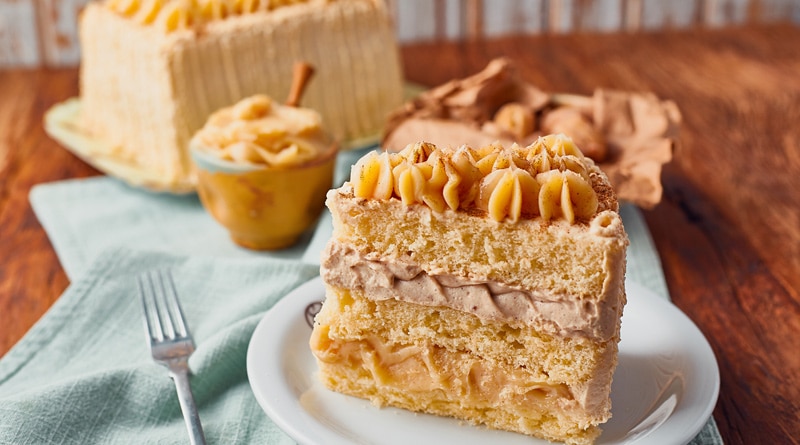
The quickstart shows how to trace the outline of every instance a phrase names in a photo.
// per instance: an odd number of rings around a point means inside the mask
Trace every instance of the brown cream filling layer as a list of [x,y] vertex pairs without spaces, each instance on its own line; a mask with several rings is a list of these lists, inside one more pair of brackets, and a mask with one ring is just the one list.
[[369,298],[377,301],[391,299],[430,306],[442,306],[473,314],[483,319],[513,323],[521,323],[553,335],[572,336],[584,336],[602,341],[611,339],[617,332],[619,293],[615,286],[604,286],[604,294],[596,300],[586,300],[573,295],[552,295],[544,291],[516,289],[493,281],[468,279],[443,273],[428,273],[412,261],[395,259],[389,261],[363,254],[343,243],[331,241],[322,255],[321,274],[325,282],[333,286],[362,290]]

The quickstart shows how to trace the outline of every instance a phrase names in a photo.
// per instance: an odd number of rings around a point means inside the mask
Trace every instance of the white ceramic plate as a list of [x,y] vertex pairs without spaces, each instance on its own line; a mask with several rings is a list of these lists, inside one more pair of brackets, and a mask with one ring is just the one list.
[[[518,434],[490,430],[453,419],[410,412],[393,408],[377,408],[367,401],[328,391],[316,379],[316,364],[308,346],[311,329],[306,320],[307,307],[325,298],[321,279],[316,278],[294,290],[265,315],[252,336],[247,355],[247,370],[252,390],[267,415],[297,442],[309,445],[362,444],[431,444],[456,443],[460,445],[511,444],[531,445],[549,443]],[[596,444],[680,444],[688,442],[701,430],[715,406],[719,390],[719,375],[716,360],[708,343],[697,327],[676,307],[639,285],[627,282],[628,303],[623,317],[619,359],[612,389],[612,419],[603,426],[603,433]]]

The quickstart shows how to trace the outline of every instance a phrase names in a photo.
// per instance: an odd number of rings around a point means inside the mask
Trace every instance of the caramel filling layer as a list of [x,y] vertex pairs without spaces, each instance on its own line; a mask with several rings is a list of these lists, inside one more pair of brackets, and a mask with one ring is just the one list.
[[[465,352],[448,353],[433,346],[387,344],[384,340],[373,336],[362,340],[334,340],[327,338],[324,328],[315,331],[315,336],[312,340],[313,351],[320,360],[327,363],[360,363],[365,371],[369,373],[373,380],[381,385],[402,387],[406,391],[423,393],[445,388],[456,391],[476,402],[481,402],[489,404],[499,402],[498,398],[511,386],[518,388],[515,392],[525,398],[545,399],[550,398],[574,399],[567,385],[533,381],[521,367],[500,372],[476,357],[469,361]],[[463,367],[461,374],[444,363],[446,354],[460,355],[460,362],[468,363]]]
[[524,370],[491,366],[467,354],[448,351],[429,345],[424,346],[388,344],[376,338],[357,340],[334,340],[327,337],[325,327],[317,327],[311,339],[311,348],[318,359],[323,383],[331,389],[358,397],[365,398],[380,406],[389,405],[416,411],[455,417],[475,423],[483,423],[492,428],[514,431],[565,443],[591,443],[601,433],[597,425],[607,420],[608,414],[584,412],[570,395],[568,387],[558,384],[548,384],[525,379]]
[[[457,398],[484,409],[501,405],[523,416],[537,417],[545,409],[555,409],[559,407],[575,410],[579,407],[567,385],[532,380],[524,368],[510,368],[494,366],[467,353],[450,351],[431,345],[411,345],[389,344],[376,336],[353,341],[328,338],[327,327],[323,326],[315,329],[310,342],[313,353],[321,362],[330,365],[346,366],[380,387],[389,388],[401,388],[405,392],[429,395],[439,393],[442,398]],[[384,400],[373,398],[374,403],[383,404]],[[372,398],[370,393],[365,393],[358,396]]]

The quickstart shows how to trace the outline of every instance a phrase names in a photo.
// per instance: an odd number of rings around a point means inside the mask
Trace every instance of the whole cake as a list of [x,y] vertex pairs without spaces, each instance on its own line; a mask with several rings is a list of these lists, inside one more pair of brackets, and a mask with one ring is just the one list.
[[80,32],[82,59],[80,76],[81,126],[91,135],[107,142],[114,149],[112,155],[161,174],[166,183],[189,180],[192,169],[186,145],[194,132],[200,128],[212,112],[255,94],[284,97],[289,93],[293,63],[302,59],[316,68],[316,81],[305,91],[304,106],[319,111],[329,130],[338,140],[351,141],[379,134],[389,112],[402,103],[402,78],[396,42],[386,8],[381,0],[108,0],[88,4],[81,17]]
[[318,363],[322,382],[332,390],[371,400],[375,404],[459,418],[475,423],[571,444],[591,444],[600,433],[599,425],[610,418],[610,389],[617,358],[621,316],[626,300],[624,282],[627,239],[618,210],[618,203],[605,175],[566,136],[549,134],[529,146],[437,147],[428,143],[411,144],[398,153],[368,154],[354,166],[349,183],[328,193],[327,204],[333,214],[334,234],[323,255],[321,273],[326,286],[326,299],[316,319],[310,345]]

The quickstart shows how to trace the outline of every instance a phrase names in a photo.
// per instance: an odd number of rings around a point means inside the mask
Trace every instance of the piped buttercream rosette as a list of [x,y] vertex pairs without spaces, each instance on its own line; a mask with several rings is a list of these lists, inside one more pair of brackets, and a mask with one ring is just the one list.
[[423,204],[440,213],[446,210],[466,210],[475,209],[485,212],[491,219],[515,223],[522,218],[563,219],[572,224],[579,220],[589,220],[597,213],[599,204],[587,167],[587,159],[569,138],[563,135],[549,135],[540,138],[526,148],[516,144],[506,147],[499,144],[491,144],[476,149],[466,145],[453,149],[422,142],[411,144],[399,152],[372,153],[364,157],[352,168],[350,181],[356,197],[372,199],[399,199],[406,205]]

